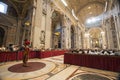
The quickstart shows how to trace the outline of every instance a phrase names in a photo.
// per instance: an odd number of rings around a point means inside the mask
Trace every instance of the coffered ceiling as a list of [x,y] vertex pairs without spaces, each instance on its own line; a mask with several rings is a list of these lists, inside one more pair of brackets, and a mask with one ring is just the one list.
[[91,17],[95,17],[98,16],[104,12],[105,8],[106,2],[108,2],[108,0],[66,0],[66,1],[68,4],[69,9],[72,10],[73,9],[75,13],[79,20],[80,21],[84,24],[87,19]]

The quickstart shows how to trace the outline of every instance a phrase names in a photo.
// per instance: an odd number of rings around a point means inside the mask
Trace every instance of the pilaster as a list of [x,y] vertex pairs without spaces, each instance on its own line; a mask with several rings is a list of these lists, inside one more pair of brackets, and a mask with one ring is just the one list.
[[31,36],[33,36],[32,39],[33,37],[32,42],[33,47],[40,48],[40,40],[41,28],[42,24],[41,26],[42,22],[41,24],[42,20],[42,1],[44,0],[35,0],[34,3],[35,1],[34,5],[35,3],[36,10],[34,10],[34,14],[36,14],[32,16],[34,16],[33,20],[34,18],[33,23],[32,28],[33,26],[32,30],[33,29],[32,33],[35,33]]
[[22,44],[20,40],[20,34],[21,36],[20,32],[22,25],[21,26],[22,22],[21,24],[22,18],[18,18],[17,25],[16,33],[16,37],[15,44]]
[[47,2],[47,9],[46,22],[45,35],[45,48],[47,49],[48,48],[52,48],[52,33],[51,35],[52,31],[51,33],[52,29],[51,31],[52,27],[52,23],[51,25],[52,19],[51,20],[52,14],[50,2]]

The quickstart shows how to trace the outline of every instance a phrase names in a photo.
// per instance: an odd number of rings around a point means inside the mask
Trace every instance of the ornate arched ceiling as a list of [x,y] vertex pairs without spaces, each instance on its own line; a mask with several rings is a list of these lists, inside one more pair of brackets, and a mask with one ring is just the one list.
[[33,3],[33,0],[1,0],[1,2],[3,2],[9,5],[10,6],[11,6],[16,10],[18,17],[24,18],[26,15],[28,11],[31,7]]
[[91,38],[100,38],[101,34],[101,32],[100,28],[91,28],[89,32]]
[[107,1],[108,3],[108,0],[66,0],[67,4],[68,2],[68,8],[69,6],[70,10],[74,9],[74,11],[79,20],[84,24],[86,19],[92,17],[97,16],[103,13],[105,8],[106,2]]

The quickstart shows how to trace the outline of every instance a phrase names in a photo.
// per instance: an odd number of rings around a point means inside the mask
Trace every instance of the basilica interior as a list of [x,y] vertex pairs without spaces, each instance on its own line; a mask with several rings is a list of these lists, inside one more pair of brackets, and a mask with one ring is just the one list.
[[[0,80],[120,80],[118,79],[120,71],[120,13],[120,0],[0,0]],[[26,39],[30,42],[29,49],[30,47],[29,61],[28,59],[29,64],[33,68],[27,67],[21,68],[23,52],[22,49],[23,48],[25,39]]]
[[73,48],[90,49],[96,48],[105,49],[120,49],[120,26],[119,22],[120,22],[119,2],[116,0],[111,1],[107,0],[83,0],[85,1],[79,0],[70,1],[72,0],[66,0],[66,5],[61,1],[65,1],[63,0],[34,0],[29,1],[27,0],[1,0],[0,4],[1,8],[0,19],[0,46],[4,45],[6,47],[10,45],[8,44],[18,45],[22,45],[24,40],[25,39],[29,39],[31,44],[31,47],[34,48],[40,49],[42,48],[47,49],[51,48],[53,49],[57,48],[62,49],[69,49]]

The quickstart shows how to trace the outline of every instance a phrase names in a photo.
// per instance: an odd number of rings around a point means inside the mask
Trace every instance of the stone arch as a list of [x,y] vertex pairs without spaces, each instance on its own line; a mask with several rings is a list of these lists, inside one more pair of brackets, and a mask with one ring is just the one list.
[[61,38],[62,30],[62,23],[61,16],[60,12],[56,11],[55,9],[52,13],[52,17],[51,15],[52,19],[52,26],[51,31],[52,35],[51,33],[52,36],[51,43],[54,43],[50,45],[52,45],[52,48],[61,48],[62,46],[61,47],[62,43],[61,45],[62,36]]
[[87,34],[90,34],[88,36],[89,40],[88,44],[89,42],[89,48],[102,48],[106,45],[105,38],[105,33],[103,29],[99,27],[93,27],[95,28],[90,28],[87,32]]
[[7,14],[12,15],[10,16],[18,17],[18,12],[17,8],[13,2],[11,1],[1,0],[3,1],[0,1],[1,2],[6,5],[7,5]]
[[98,27],[92,27],[94,28],[90,28],[87,32],[88,33],[93,29],[99,29],[101,32],[104,31],[102,28]]

